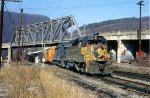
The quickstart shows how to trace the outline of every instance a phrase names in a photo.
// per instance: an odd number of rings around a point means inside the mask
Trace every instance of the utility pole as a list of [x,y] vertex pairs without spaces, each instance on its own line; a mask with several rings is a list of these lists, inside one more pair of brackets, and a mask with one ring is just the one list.
[[141,0],[136,4],[139,5],[139,12],[140,10],[139,14],[140,13],[139,26],[138,34],[139,44],[139,57],[141,57],[141,50],[142,52],[141,45],[141,16],[142,10],[141,10],[143,5],[145,4],[141,4],[145,1]]
[[1,57],[2,49],[2,43],[3,29],[3,24],[4,10],[4,1],[17,2],[21,2],[21,0],[1,0],[1,9],[0,22],[0,70],[2,66],[1,61],[2,63],[1,59],[2,55]]
[[85,35],[85,23],[84,25],[84,37]]
[[18,63],[21,59],[22,55],[21,44],[21,39],[22,27],[22,23],[23,13],[23,9],[20,9],[21,13],[20,11],[20,25],[18,35],[18,50],[17,63],[18,65]]
[[2,66],[2,65],[1,61],[2,63],[1,59],[2,47],[2,40],[3,26],[3,18],[4,14],[3,16],[4,12],[4,0],[1,0],[1,9],[0,22],[0,70]]

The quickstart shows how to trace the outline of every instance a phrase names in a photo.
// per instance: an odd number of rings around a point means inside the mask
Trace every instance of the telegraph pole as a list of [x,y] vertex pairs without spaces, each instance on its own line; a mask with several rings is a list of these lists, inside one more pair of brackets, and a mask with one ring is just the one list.
[[2,42],[3,28],[3,24],[4,10],[4,1],[17,2],[21,2],[21,0],[1,0],[1,9],[0,22],[0,70],[2,66],[1,61],[2,63],[1,59],[2,55],[1,57],[2,49]]
[[18,35],[19,33],[18,44],[18,51],[17,62],[17,64],[19,60],[20,61],[22,56],[21,45],[21,39],[22,27],[22,23],[23,13],[23,9],[20,9],[21,13],[20,11],[20,25]]
[[141,0],[136,4],[139,5],[139,12],[140,10],[139,14],[140,13],[139,26],[138,34],[139,44],[139,55],[141,58],[141,50],[142,52],[141,45],[141,16],[142,10],[141,10],[143,5],[145,4],[141,4],[145,1]]
[[84,25],[84,37],[85,35],[85,23]]
[[1,59],[2,47],[2,40],[3,26],[3,18],[4,14],[3,16],[4,12],[4,0],[1,0],[1,9],[0,22],[0,70],[2,66],[2,65],[1,61],[2,63]]

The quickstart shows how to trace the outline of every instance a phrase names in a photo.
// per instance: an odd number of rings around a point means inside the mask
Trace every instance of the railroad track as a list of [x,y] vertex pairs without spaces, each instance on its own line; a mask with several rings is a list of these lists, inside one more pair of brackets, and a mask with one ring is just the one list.
[[[120,93],[116,92],[117,90],[112,87],[107,86],[107,87],[102,84],[104,83],[99,82],[98,78],[96,81],[95,79],[97,78],[92,79],[93,77],[86,76],[85,74],[78,73],[71,70],[61,69],[63,68],[57,67],[59,69],[57,71],[61,72],[64,74],[58,73],[56,71],[55,75],[61,79],[76,83],[77,85],[82,87],[86,89],[87,90],[95,91],[93,92],[95,93],[101,98],[103,98],[105,95],[105,98],[128,98],[125,96],[128,96],[128,94]],[[56,67],[51,67],[55,69]],[[112,89],[109,89],[110,88]],[[113,89],[115,90],[112,90]]]
[[118,76],[114,75],[113,77],[108,77],[100,78],[100,80],[107,82],[105,83],[113,84],[117,85],[121,88],[129,91],[136,92],[136,93],[148,96],[150,96],[150,82],[144,82],[139,80],[135,80],[128,78]]
[[[111,85],[115,85],[120,88],[130,92],[133,93],[137,93],[135,94],[141,95],[146,97],[150,97],[150,82],[144,82],[139,80],[135,80],[128,78],[123,77],[115,75],[111,77],[105,77],[91,76],[87,75],[89,76],[85,75],[89,78],[92,78],[92,80],[96,79],[100,81],[102,81],[106,83]],[[84,87],[85,88],[96,89],[96,87],[97,86],[93,85],[86,84],[78,80],[74,81],[77,82],[79,85]],[[108,95],[113,98],[115,95],[111,92],[110,91],[108,92],[102,91],[104,90],[98,90]]]
[[97,76],[91,75],[93,76],[85,75],[89,77],[93,77],[105,82],[105,83],[112,84],[118,86],[120,86],[118,87],[128,91],[136,93],[140,95],[149,96],[150,98],[150,82],[145,81],[136,79],[129,78],[116,75],[111,76],[113,77],[107,77]]
[[129,72],[116,71],[112,72],[115,74],[113,75],[117,75],[129,78],[141,80],[150,82],[150,75],[148,74],[142,74]]
[[150,97],[150,82],[148,82],[136,79],[128,78],[120,76],[114,75],[111,77],[104,77],[96,75],[89,75],[81,73],[78,73],[71,70],[71,71],[69,70],[65,71],[66,69],[59,68],[61,69],[59,70],[64,70],[70,77],[71,75],[71,79],[69,79],[68,77],[64,76],[62,75],[64,74],[59,75],[60,78],[61,76],[63,80],[64,78],[64,77],[68,78],[68,79],[68,80],[73,81],[79,85],[79,86],[83,86],[84,88],[89,89],[93,91],[95,91],[95,90],[105,94],[109,96],[110,97],[116,97],[116,93],[113,92],[109,90],[107,91],[100,89],[98,89],[98,85],[94,83],[99,83],[103,81],[104,83],[108,85],[112,85],[113,87],[117,87],[123,89],[125,91],[130,92],[130,94],[135,93],[133,94],[138,94],[138,95],[146,97]]

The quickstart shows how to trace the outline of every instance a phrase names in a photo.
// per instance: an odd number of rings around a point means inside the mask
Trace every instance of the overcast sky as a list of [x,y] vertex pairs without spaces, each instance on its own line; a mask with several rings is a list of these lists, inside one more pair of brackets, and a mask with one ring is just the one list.
[[[139,6],[136,4],[140,1],[138,0],[22,0],[22,3],[5,2],[8,10],[11,11],[19,12],[19,8],[23,8],[25,13],[27,13],[45,15],[52,19],[65,16],[72,15],[74,16],[79,26],[81,26],[84,24],[92,23],[97,22],[101,22],[101,21],[114,19],[132,17],[139,17]],[[149,16],[149,4],[150,6],[149,0],[144,0],[144,5],[142,8],[142,16]],[[6,8],[5,9],[6,11]]]

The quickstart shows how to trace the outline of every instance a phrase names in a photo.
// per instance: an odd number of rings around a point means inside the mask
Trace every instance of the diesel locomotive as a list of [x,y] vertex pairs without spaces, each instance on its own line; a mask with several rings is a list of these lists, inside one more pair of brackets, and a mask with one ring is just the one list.
[[68,68],[74,68],[78,71],[86,73],[95,74],[101,74],[106,75],[104,74],[111,75],[112,72],[111,67],[110,55],[108,51],[109,47],[107,45],[107,40],[102,36],[97,35],[93,35],[91,36],[86,36],[79,38],[78,38],[67,43],[62,43],[55,47],[52,47],[47,50],[45,54],[45,58],[46,62],[52,63],[56,65]]

